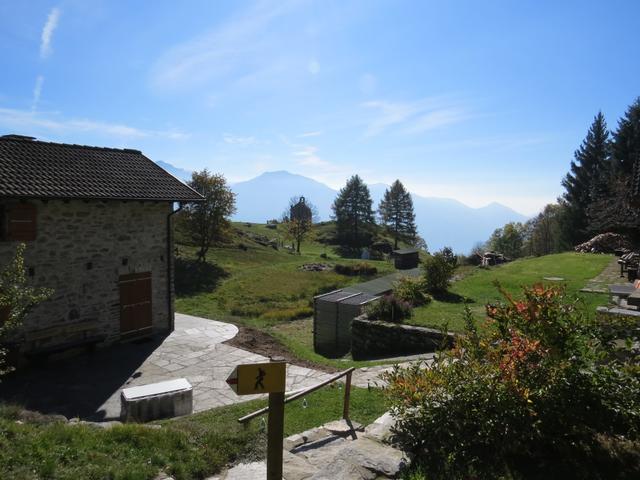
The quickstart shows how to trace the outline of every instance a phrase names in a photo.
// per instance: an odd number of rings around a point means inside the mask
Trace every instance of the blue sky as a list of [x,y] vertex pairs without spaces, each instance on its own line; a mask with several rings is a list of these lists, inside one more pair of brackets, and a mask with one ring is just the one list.
[[640,91],[640,56],[637,51],[640,2],[632,1],[414,1],[155,1],[151,2],[68,0],[53,2],[0,0],[0,54],[4,62],[0,79],[0,133],[19,133],[56,141],[142,149],[149,157],[188,169],[210,168],[233,181],[248,179],[264,171],[286,169],[338,187],[354,172],[372,183],[401,179],[413,192],[423,195],[455,198],[476,207],[496,200],[526,214],[531,214],[561,194],[560,182],[595,113],[602,109],[611,128]]

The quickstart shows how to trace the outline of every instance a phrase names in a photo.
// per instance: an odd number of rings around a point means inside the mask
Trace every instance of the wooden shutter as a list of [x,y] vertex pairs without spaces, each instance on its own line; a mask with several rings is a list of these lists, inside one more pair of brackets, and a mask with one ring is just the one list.
[[8,208],[7,217],[7,239],[10,241],[34,241],[36,238],[36,220],[37,210],[34,204],[20,204],[12,205]]
[[0,326],[4,324],[9,321],[10,308],[11,307],[7,306],[0,305]]

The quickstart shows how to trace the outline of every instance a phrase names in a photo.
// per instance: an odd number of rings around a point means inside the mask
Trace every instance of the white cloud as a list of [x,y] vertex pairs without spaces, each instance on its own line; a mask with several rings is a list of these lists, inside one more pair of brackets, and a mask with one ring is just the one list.
[[363,104],[364,107],[378,111],[379,113],[369,124],[367,129],[366,136],[375,136],[381,133],[389,127],[405,122],[412,116],[416,114],[418,110],[415,105],[404,103],[395,103],[383,101],[370,101]]
[[41,34],[40,53],[41,58],[45,58],[49,56],[52,50],[51,44],[52,40],[53,34],[58,24],[61,12],[59,8],[55,7],[50,11],[46,21]]
[[455,105],[448,105],[441,99],[435,98],[433,99],[425,99],[413,102],[392,102],[380,100],[364,102],[363,107],[376,111],[374,117],[368,121],[365,136],[370,137],[378,135],[392,127],[403,126],[402,132],[413,134],[457,123],[470,117],[466,110]]
[[223,141],[228,144],[237,145],[241,145],[245,146],[255,144],[256,140],[255,137],[251,136],[244,137],[230,134],[226,132],[223,136]]
[[273,62],[273,56],[265,54],[272,44],[267,31],[272,22],[288,12],[297,2],[281,2],[261,1],[239,15],[205,34],[173,47],[163,54],[156,63],[152,72],[152,83],[157,87],[163,89],[180,89],[202,84],[214,79],[230,76],[235,77],[252,77],[254,73],[264,70],[269,71]]
[[36,80],[33,92],[32,100],[32,104],[31,108],[35,111],[37,108],[41,95],[44,81],[44,77],[40,74],[36,79]]
[[313,168],[313,171],[320,171],[325,174],[330,173],[334,174],[337,173],[344,173],[348,167],[334,164],[322,158],[318,154],[318,147],[309,145],[297,145],[293,144],[292,146],[296,148],[292,153],[297,158],[296,162],[299,166]]
[[321,131],[308,131],[310,132],[305,132],[299,135],[298,134],[298,138],[302,138],[315,137],[322,135],[324,133]]
[[116,137],[139,138],[153,137],[174,140],[181,140],[189,138],[189,134],[174,130],[146,130],[122,124],[109,123],[84,119],[64,119],[55,114],[43,112],[21,110],[4,108],[0,108],[0,124],[7,128],[28,130],[39,129],[59,133],[80,133],[87,132]]
[[467,113],[460,109],[456,108],[444,108],[446,109],[436,110],[419,116],[410,122],[410,125],[404,130],[408,133],[418,133],[456,123],[470,117]]

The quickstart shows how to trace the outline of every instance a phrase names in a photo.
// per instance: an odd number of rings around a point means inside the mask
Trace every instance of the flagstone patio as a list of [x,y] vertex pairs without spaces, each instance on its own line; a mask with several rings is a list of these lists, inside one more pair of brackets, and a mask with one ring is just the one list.
[[[260,396],[237,396],[226,383],[226,379],[237,364],[269,361],[265,357],[221,343],[237,335],[237,326],[225,323],[176,313],[175,331],[168,336],[143,342],[117,345],[90,354],[82,355],[17,372],[4,380],[0,387],[0,400],[19,402],[28,408],[47,413],[55,413],[94,420],[107,420],[118,419],[120,415],[120,393],[123,388],[153,383],[178,378],[186,378],[193,386],[194,412],[249,400]],[[294,365],[287,365],[287,391],[296,391],[312,386],[330,377],[327,373]]]

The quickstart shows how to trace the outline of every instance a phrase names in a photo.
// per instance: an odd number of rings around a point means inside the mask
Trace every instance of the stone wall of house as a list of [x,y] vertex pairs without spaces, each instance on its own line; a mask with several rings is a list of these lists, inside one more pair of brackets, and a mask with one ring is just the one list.
[[[152,298],[153,332],[168,331],[174,320],[168,311],[167,276],[167,262],[173,262],[173,254],[167,259],[167,216],[173,207],[169,202],[101,201],[28,201],[37,207],[37,236],[35,241],[26,242],[25,264],[31,270],[30,279],[34,285],[52,288],[55,292],[50,299],[36,307],[24,321],[23,331],[32,331],[54,326],[62,326],[89,320],[97,322],[99,333],[106,336],[108,342],[118,339],[120,332],[120,295],[118,281],[121,274],[152,272]],[[0,266],[5,266],[15,252],[16,242],[0,241]],[[22,350],[28,350],[36,346],[24,344]],[[9,201],[0,200],[4,205],[10,205]],[[65,339],[52,339],[53,344]]]
[[351,329],[351,351],[353,359],[360,359],[407,355],[432,352],[440,348],[444,341],[447,346],[453,346],[453,334],[445,334],[439,330],[387,322],[368,320],[365,314],[353,319]]

